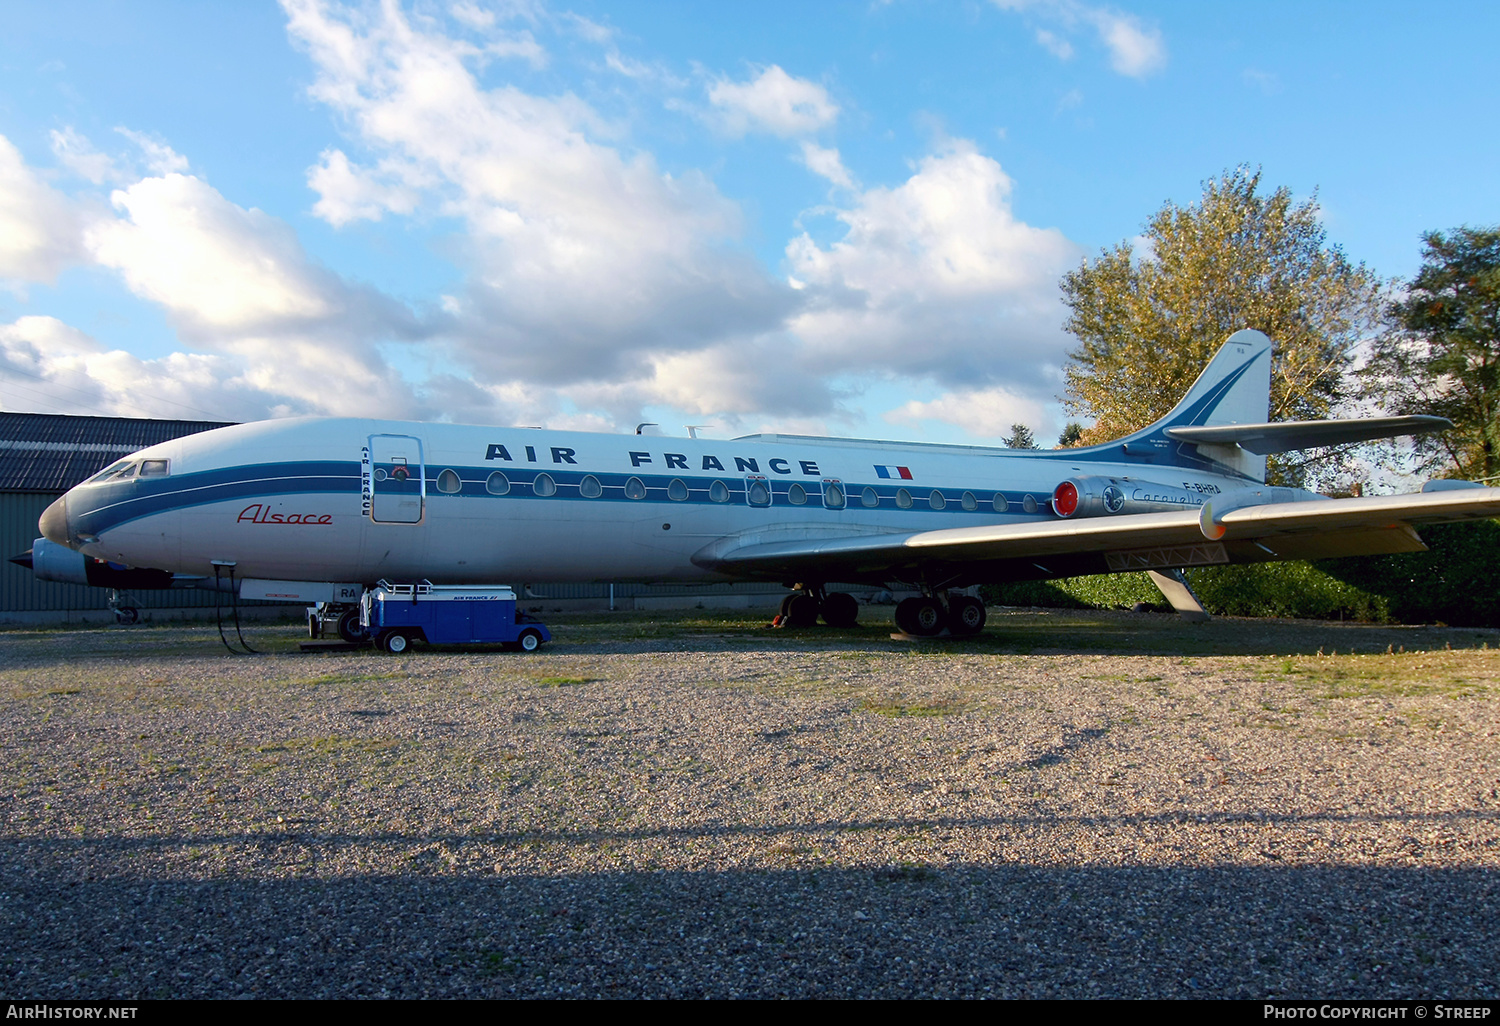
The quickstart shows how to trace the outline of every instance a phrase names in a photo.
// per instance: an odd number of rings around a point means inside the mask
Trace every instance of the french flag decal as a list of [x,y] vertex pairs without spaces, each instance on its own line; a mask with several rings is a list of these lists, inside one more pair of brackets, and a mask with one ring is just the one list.
[[873,467],[878,477],[884,479],[889,479],[912,480],[913,476],[909,468],[902,466],[877,466]]

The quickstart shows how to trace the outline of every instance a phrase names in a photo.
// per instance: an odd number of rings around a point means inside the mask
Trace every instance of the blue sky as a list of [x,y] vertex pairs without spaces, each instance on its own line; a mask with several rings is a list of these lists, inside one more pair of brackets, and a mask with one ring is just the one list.
[[1492,5],[1266,4],[1249,11],[1227,5],[1020,0],[790,5],[459,3],[349,4],[8,4],[0,65],[0,409],[244,419],[315,412],[624,430],[641,420],[714,425],[715,433],[775,430],[990,442],[1019,420],[1054,438],[1067,349],[1056,279],[1099,248],[1131,237],[1164,201],[1193,202],[1204,179],[1246,162],[1302,200],[1317,192],[1330,240],[1386,278],[1415,272],[1423,230],[1500,222],[1491,48],[1500,20]]

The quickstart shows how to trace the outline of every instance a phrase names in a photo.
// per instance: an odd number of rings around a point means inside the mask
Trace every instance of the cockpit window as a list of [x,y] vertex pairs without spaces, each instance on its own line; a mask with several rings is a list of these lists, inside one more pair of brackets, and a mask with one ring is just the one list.
[[126,459],[113,464],[89,479],[90,483],[127,480],[137,477],[164,477],[170,473],[170,461],[165,459],[132,460]]
[[128,460],[121,460],[107,467],[95,475],[90,479],[90,483],[106,481],[111,478],[132,462]]

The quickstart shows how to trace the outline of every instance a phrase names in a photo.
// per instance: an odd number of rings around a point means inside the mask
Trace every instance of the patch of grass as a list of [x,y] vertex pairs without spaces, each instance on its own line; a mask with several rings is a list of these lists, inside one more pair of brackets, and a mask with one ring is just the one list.
[[903,703],[899,701],[882,701],[866,698],[858,706],[861,711],[892,718],[917,717],[939,717],[958,714],[964,711],[965,705],[957,700],[946,699],[925,703]]
[[547,676],[536,678],[535,683],[543,687],[562,687],[582,685],[596,682],[600,678],[563,676]]
[[292,679],[287,682],[290,686],[307,686],[312,687],[328,685],[339,685],[401,679],[410,679],[408,674],[396,672],[386,672],[382,673],[331,673],[312,677]]
[[1283,678],[1299,679],[1304,685],[1316,688],[1318,697],[1326,699],[1417,697],[1472,698],[1493,691],[1500,680],[1500,663],[1487,652],[1465,651],[1437,651],[1375,655],[1317,656],[1300,660],[1288,658],[1279,661],[1277,670]]

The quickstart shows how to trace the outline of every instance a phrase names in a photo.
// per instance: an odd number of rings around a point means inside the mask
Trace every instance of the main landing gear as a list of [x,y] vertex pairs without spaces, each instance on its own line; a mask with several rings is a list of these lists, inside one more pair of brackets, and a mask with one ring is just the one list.
[[949,592],[945,595],[929,595],[904,599],[897,605],[894,618],[897,629],[906,634],[921,637],[937,636],[946,628],[951,636],[969,636],[979,633],[986,621],[986,612],[983,603],[974,597]]
[[821,586],[794,585],[799,589],[798,593],[786,596],[783,600],[777,622],[781,627],[804,628],[814,626],[820,617],[831,627],[846,628],[855,626],[858,616],[858,602],[848,593],[829,593]]

